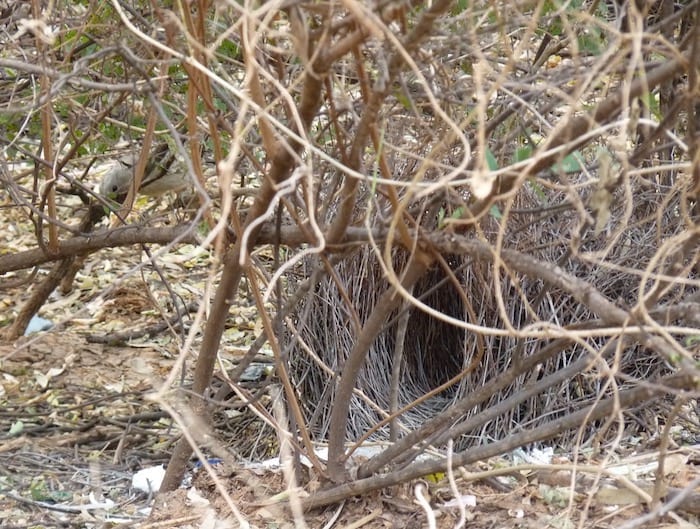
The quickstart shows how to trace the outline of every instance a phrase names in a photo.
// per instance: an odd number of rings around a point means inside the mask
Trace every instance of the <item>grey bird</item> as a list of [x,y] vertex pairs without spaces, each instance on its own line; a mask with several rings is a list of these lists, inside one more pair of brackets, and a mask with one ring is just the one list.
[[[158,196],[170,191],[178,192],[192,186],[184,172],[170,171],[174,158],[173,153],[168,153],[159,163],[148,163],[138,193],[149,196]],[[99,187],[100,195],[116,200],[123,200],[133,183],[134,174],[137,158],[134,154],[115,160],[104,175]]]

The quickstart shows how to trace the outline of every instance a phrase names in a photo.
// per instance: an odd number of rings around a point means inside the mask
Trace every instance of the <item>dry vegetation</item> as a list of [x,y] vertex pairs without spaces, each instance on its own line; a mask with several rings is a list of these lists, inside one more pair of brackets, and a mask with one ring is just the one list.
[[[137,268],[156,270],[164,295],[149,297],[174,324],[181,323],[184,273],[173,286],[162,259],[186,245],[193,260],[198,248],[211,257],[198,268],[208,279],[189,302],[196,315],[178,349],[179,361],[153,398],[185,432],[173,451],[163,488],[177,488],[193,449],[221,453],[215,428],[202,419],[232,393],[263,420],[238,427],[237,451],[253,459],[269,452],[271,444],[248,440],[262,433],[312,460],[311,480],[328,484],[302,498],[292,495],[294,513],[447,470],[447,458],[418,456],[453,449],[450,465],[457,467],[546,442],[577,458],[600,462],[634,444],[646,448],[699,443],[697,406],[700,324],[698,196],[700,192],[699,3],[694,1],[481,2],[239,2],[56,1],[50,10],[35,1],[2,3],[0,200],[6,247],[0,248],[1,287],[25,292],[0,329],[13,344],[55,289],[68,294],[92,257],[118,256],[117,248],[141,245],[145,258]],[[193,193],[164,219],[131,193],[120,206],[94,193],[97,168],[126,151],[138,154],[137,181],[157,154],[175,154],[166,167],[189,180]],[[256,307],[255,340],[216,394],[208,391],[233,313],[247,302]],[[256,395],[238,379],[263,347],[270,352],[275,373]],[[366,439],[392,442],[359,464],[347,454]],[[179,368],[189,356],[197,356],[187,392],[178,389]],[[313,455],[318,441],[328,441],[327,462]],[[307,484],[291,467],[285,484]],[[111,294],[108,289],[83,296],[81,304]]]

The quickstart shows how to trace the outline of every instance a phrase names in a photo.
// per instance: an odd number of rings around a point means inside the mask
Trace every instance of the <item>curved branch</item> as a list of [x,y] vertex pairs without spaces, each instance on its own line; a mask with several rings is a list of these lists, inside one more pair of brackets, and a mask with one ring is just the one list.
[[146,93],[152,91],[150,81],[145,81],[126,83],[98,82],[77,76],[77,72],[64,73],[40,64],[34,64],[17,60],[4,58],[0,58],[0,68],[9,68],[35,75],[43,75],[62,84],[67,83],[73,84],[87,89],[108,92]]
[[[617,397],[613,396],[576,412],[536,428],[526,430],[497,442],[475,447],[453,456],[452,463],[453,467],[462,466],[508,452],[525,445],[546,440],[566,431],[577,428],[588,421],[594,421],[610,415],[621,408],[639,404],[669,393],[680,390],[697,391],[697,382],[692,374],[680,374],[663,378],[656,382],[630,389],[620,391]],[[337,502],[347,498],[403,483],[427,475],[446,471],[447,460],[441,458],[418,462],[398,471],[346,483],[317,493],[302,502],[305,509],[311,509]]]

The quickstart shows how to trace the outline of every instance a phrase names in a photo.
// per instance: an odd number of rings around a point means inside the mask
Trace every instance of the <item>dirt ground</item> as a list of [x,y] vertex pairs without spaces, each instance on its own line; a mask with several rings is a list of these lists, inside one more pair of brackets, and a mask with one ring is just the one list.
[[[287,488],[281,470],[250,467],[243,460],[213,465],[214,477],[194,467],[181,490],[156,497],[132,488],[131,479],[135,470],[167,463],[169,451],[178,435],[170,420],[148,397],[169,375],[177,359],[167,338],[158,337],[159,345],[120,347],[89,343],[84,336],[71,330],[34,335],[22,349],[6,344],[1,348],[3,382],[2,437],[0,448],[0,527],[108,527],[126,524],[136,527],[239,527],[239,517],[254,527],[294,527],[294,518],[280,499]],[[497,480],[470,482],[457,472],[457,489],[466,507],[467,528],[618,527],[644,516],[651,509],[619,481],[612,481],[607,496],[594,493],[603,485],[572,489],[570,473],[549,474],[518,471]],[[385,528],[458,527],[460,515],[447,479],[443,476],[429,476],[422,480],[346,501],[341,504],[302,514],[307,526]],[[666,462],[670,486],[682,489],[699,477],[700,446],[679,448]],[[697,496],[684,510],[637,527],[697,527],[699,500]],[[294,497],[304,497],[322,485],[306,473]],[[653,485],[653,473],[641,476],[642,461],[629,459],[641,481]],[[486,462],[468,471],[481,471],[510,465],[506,460]],[[427,508],[418,505],[416,489],[423,489]],[[235,451],[237,439],[224,441]]]
[[[294,514],[294,499],[305,498],[326,485],[303,466],[298,488],[290,490],[279,468],[261,467],[260,460],[278,455],[275,431],[261,426],[260,418],[234,410],[216,420],[213,430],[219,457],[223,449],[226,462],[214,464],[209,474],[193,462],[181,490],[157,496],[131,487],[135,471],[166,464],[180,431],[164,408],[153,399],[153,393],[188,383],[200,334],[195,332],[186,362],[178,363],[187,334],[179,332],[179,320],[189,329],[194,314],[186,315],[186,307],[198,307],[208,279],[208,257],[185,247],[158,258],[171,290],[167,291],[152,270],[137,268],[143,262],[138,250],[112,250],[109,256],[97,255],[84,265],[69,294],[55,294],[41,312],[55,327],[11,343],[0,343],[0,523],[1,529],[32,527],[97,528],[123,526],[146,528],[217,528],[247,526],[256,528],[309,527],[420,528],[424,527],[521,528],[697,527],[700,510],[700,446],[673,446],[665,461],[668,488],[686,493],[681,507],[661,517],[642,518],[659,507],[653,500],[654,469],[658,456],[653,446],[622,448],[611,463],[626,469],[621,477],[613,478],[600,461],[589,460],[572,476],[570,455],[558,454],[552,465],[516,466],[512,458],[485,461],[468,469],[456,469],[453,487],[445,475],[436,475],[309,512]],[[253,304],[246,299],[244,287],[240,301],[232,310],[219,354],[224,370],[235,364],[262,327]],[[26,287],[4,291],[0,300],[0,328],[26,298]],[[172,325],[169,329],[157,307],[166,307]],[[486,480],[472,480],[474,472],[494,474]],[[181,307],[181,318],[172,318],[174,305]],[[461,516],[457,498],[466,506]],[[123,263],[131,263],[127,273]]]

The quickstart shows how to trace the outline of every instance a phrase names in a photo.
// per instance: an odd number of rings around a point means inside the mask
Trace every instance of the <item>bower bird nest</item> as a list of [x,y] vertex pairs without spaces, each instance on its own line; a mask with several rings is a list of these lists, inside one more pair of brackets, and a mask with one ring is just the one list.
[[[387,439],[390,426],[375,427],[394,410],[410,406],[398,419],[398,436],[417,427],[471,392],[489,385],[511,366],[516,355],[526,357],[547,345],[552,340],[472,333],[404,302],[387,321],[369,350],[352,398],[347,430],[348,438],[356,440],[374,427],[373,439]],[[319,439],[326,438],[339,375],[359,332],[381,295],[389,286],[375,252],[362,247],[337,265],[335,280],[327,276],[318,283],[297,313],[294,350],[291,356],[292,375],[306,413],[307,425]],[[442,266],[436,265],[415,285],[412,295],[442,315],[488,328],[505,328],[494,290],[494,268],[488,263],[472,261],[467,257],[447,256]],[[525,400],[455,440],[456,449],[487,442],[555,419],[593,402],[597,394],[606,394],[605,378],[594,369],[580,373]],[[523,326],[532,322],[532,318],[558,325],[566,325],[591,319],[591,315],[565,292],[554,290],[542,296],[542,282],[522,277],[516,279],[499,270],[502,299],[514,301],[505,308],[510,324]],[[583,346],[572,342],[563,350],[501,388],[468,412],[463,419],[475,416],[522,390],[527,385],[570,364],[584,353]],[[643,379],[663,369],[663,362],[634,345],[622,353],[621,372]],[[400,272],[406,259],[405,251],[394,254],[394,269]],[[400,367],[398,382],[392,394],[392,369],[398,360]],[[577,432],[569,432],[558,439],[565,445]],[[645,429],[644,418],[637,417],[634,428]],[[589,423],[585,433],[594,434],[598,425]],[[588,341],[595,347],[601,346],[594,338]],[[403,345],[402,355],[397,353],[397,344]]]
[[[354,438],[361,435],[384,418],[389,405],[393,358],[396,350],[398,332],[403,318],[404,346],[398,390],[398,408],[407,405],[458,375],[469,362],[469,338],[463,329],[451,325],[420,311],[405,306],[395,312],[370,349],[357,386],[362,395],[354,395],[348,429]],[[338,265],[338,275],[346,282],[342,285],[353,304],[349,309],[338,285],[326,278],[318,285],[308,307],[308,317],[299,322],[300,335],[331,371],[336,372],[345,360],[357,336],[357,325],[365,322],[387,284],[373,255],[365,250]],[[308,424],[321,436],[326,436],[335,380],[315,362],[304,362],[295,368],[303,401],[311,411]],[[465,306],[456,286],[448,281],[440,269],[434,268],[416,286],[414,295],[441,313],[459,319],[464,319]],[[401,420],[405,428],[411,429],[447,406],[465,390],[459,382],[411,409]],[[387,426],[378,432],[378,437],[385,437],[388,431]]]

